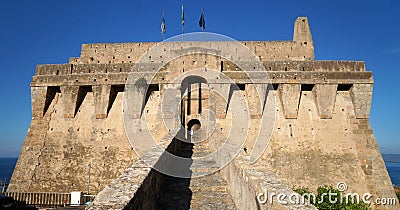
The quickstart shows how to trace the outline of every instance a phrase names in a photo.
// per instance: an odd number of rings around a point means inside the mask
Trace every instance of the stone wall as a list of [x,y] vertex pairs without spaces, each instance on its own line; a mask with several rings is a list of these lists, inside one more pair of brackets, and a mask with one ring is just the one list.
[[[340,182],[346,183],[348,187],[347,192],[360,194],[371,193],[376,198],[395,198],[392,185],[375,139],[367,119],[356,115],[356,110],[352,101],[351,90],[337,92],[336,87],[323,87],[324,94],[316,97],[318,85],[311,90],[306,90],[299,92],[298,109],[295,105],[293,115],[286,116],[283,100],[277,101],[276,112],[277,119],[273,133],[272,139],[262,158],[258,160],[257,165],[265,171],[273,172],[289,186],[304,186],[315,191],[318,186],[329,185],[335,187]],[[323,96],[323,103],[317,98]]]
[[[319,186],[331,185],[335,188],[339,182],[344,182],[349,187],[345,193],[357,193],[361,196],[369,192],[374,196],[369,200],[373,203],[375,198],[396,198],[388,173],[367,118],[370,115],[355,115],[359,111],[355,106],[352,86],[339,86],[335,84],[295,85],[284,90],[284,84],[279,84],[268,96],[275,95],[275,111],[276,119],[271,140],[262,157],[255,163],[250,163],[248,156],[254,148],[256,140],[259,135],[261,120],[257,115],[252,115],[249,124],[249,132],[241,154],[241,158],[237,158],[229,164],[222,170],[224,177],[228,183],[237,205],[245,209],[259,208],[256,202],[250,202],[252,196],[258,193],[262,193],[264,188],[258,182],[264,181],[270,185],[267,192],[279,192],[292,187],[306,187],[315,192]],[[210,143],[213,150],[217,150],[228,136],[231,123],[229,117],[232,113],[228,112],[227,118],[217,120],[216,130],[221,131],[213,134]],[[245,91],[241,91],[251,105],[259,103],[253,99],[249,100],[253,95],[249,89],[253,85],[246,85]],[[382,208],[397,209],[399,205],[393,206],[385,206],[370,206],[378,209]],[[365,102],[370,102],[370,94],[363,94]],[[361,113],[369,113],[369,105],[366,105]],[[268,178],[258,178],[265,175],[269,173]],[[372,89],[363,89],[367,92]],[[279,207],[268,206],[274,209]],[[267,203],[262,207],[268,207]],[[279,188],[274,188],[274,184]],[[290,190],[286,192],[290,194]]]
[[[65,92],[56,92],[45,114],[42,117],[44,102],[33,100],[34,115],[22,150],[12,177],[9,191],[40,192],[46,191],[51,192],[61,192],[80,191],[87,192],[88,175],[88,164],[91,165],[91,182],[90,187],[91,193],[97,193],[118,176],[122,171],[136,160],[136,156],[127,139],[122,122],[122,92],[117,93],[115,101],[108,114],[108,118],[96,118],[93,91],[87,90],[81,100],[77,100],[78,91],[71,93],[69,97]],[[45,99],[46,91],[32,87],[33,98],[39,95]],[[80,101],[81,105],[75,105]]]
[[[141,160],[138,160],[129,167],[117,178],[113,182],[107,186],[98,194],[93,202],[87,209],[157,209],[158,202],[161,192],[161,185],[165,179],[165,175],[153,169]],[[180,141],[166,134],[160,141],[161,147],[166,149],[170,153],[175,154],[179,148]],[[159,152],[161,150],[155,150],[156,152],[151,153],[151,158],[159,159],[164,154]]]
[[[223,176],[228,182],[231,194],[234,197],[235,203],[238,209],[293,209],[317,209],[307,201],[303,203],[295,204],[291,203],[289,199],[289,195],[297,194],[284,182],[278,178],[276,176],[273,172],[268,171],[263,167],[259,167],[251,164],[245,154],[241,154],[232,162],[225,167],[222,171]],[[285,194],[287,197],[278,201],[277,197],[280,194]],[[276,196],[270,196],[275,194]]]

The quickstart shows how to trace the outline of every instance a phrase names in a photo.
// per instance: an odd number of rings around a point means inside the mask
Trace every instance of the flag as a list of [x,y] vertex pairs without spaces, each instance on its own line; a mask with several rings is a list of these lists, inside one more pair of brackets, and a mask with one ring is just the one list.
[[166,33],[166,28],[164,16],[164,11],[163,13],[161,27],[161,32],[162,34]]
[[182,3],[182,17],[181,15],[182,27],[184,24],[184,7]]
[[202,29],[203,31],[205,28],[205,21],[204,14],[204,10],[203,8],[202,13],[199,21],[199,25]]

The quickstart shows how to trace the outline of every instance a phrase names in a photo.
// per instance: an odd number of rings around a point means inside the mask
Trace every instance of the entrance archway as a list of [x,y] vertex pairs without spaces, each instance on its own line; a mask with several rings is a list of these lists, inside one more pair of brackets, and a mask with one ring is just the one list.
[[182,111],[182,115],[195,115],[192,117],[195,117],[202,112],[204,104],[204,100],[208,99],[202,96],[204,95],[204,90],[209,88],[205,88],[207,85],[207,81],[205,78],[198,76],[193,76],[193,75],[185,78],[182,82],[181,87],[181,91],[182,97],[184,101],[184,106]]
[[197,119],[191,119],[187,124],[187,129],[190,131],[196,131],[200,130],[201,126],[201,122]]

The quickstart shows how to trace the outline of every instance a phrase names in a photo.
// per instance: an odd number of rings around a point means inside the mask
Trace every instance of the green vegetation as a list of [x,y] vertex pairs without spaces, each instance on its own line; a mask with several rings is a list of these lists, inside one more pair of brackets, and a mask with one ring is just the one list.
[[[317,208],[321,210],[369,210],[371,209],[368,204],[364,203],[361,199],[359,203],[355,202],[352,202],[351,197],[347,203],[346,201],[346,197],[342,197],[340,190],[335,189],[331,186],[321,186],[317,188],[317,193],[314,193],[315,197],[310,196],[310,202]],[[312,193],[308,188],[302,187],[292,189],[296,192],[303,196],[303,195],[307,194],[308,195]],[[330,202],[329,197],[330,193],[332,201],[337,200],[337,202]],[[305,198],[309,198],[306,195]],[[342,194],[345,196],[345,193]]]

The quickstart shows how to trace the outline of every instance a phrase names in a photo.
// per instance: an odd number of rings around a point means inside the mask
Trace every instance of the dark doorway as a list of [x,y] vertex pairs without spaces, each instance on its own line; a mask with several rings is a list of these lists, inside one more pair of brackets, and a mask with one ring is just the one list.
[[201,124],[199,120],[197,119],[191,119],[187,124],[187,128],[190,132],[190,130],[197,131],[201,128]]

